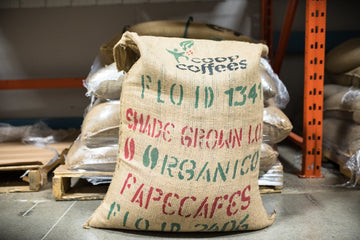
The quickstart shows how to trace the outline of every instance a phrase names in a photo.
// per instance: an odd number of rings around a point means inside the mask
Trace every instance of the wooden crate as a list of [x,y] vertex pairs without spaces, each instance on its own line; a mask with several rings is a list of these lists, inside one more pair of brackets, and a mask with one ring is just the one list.
[[[64,142],[47,145],[53,149],[52,150],[37,146],[24,144],[20,142],[12,142],[8,143],[0,143],[0,193],[19,192],[37,191],[47,183],[47,176],[49,172],[64,161],[61,153],[67,149],[73,142]],[[55,150],[57,151],[58,155],[56,154]]]
[[54,170],[54,174],[52,182],[53,186],[53,194],[56,200],[94,200],[103,199],[107,191],[109,184],[92,185],[92,184],[87,182],[84,178],[97,177],[105,176],[106,177],[112,177],[114,172],[91,171],[87,171],[69,170],[65,165],[61,165]]

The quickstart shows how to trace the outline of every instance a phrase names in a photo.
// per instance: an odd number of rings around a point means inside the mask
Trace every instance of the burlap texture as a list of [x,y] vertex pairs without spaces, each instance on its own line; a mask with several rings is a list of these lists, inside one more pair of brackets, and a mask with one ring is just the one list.
[[258,170],[265,172],[267,171],[276,163],[279,153],[275,150],[269,145],[265,143],[262,143],[261,145],[260,164],[260,169]]
[[105,171],[114,172],[117,160],[118,145],[109,145],[101,147],[95,148],[88,148],[79,138],[72,144],[65,158],[65,162],[66,166],[70,169],[79,170],[88,170]]
[[291,122],[287,116],[280,109],[273,105],[271,105],[265,108],[264,109],[264,115],[263,119],[264,123],[264,127],[263,134],[264,142],[269,144],[272,145],[280,142],[284,140],[290,133],[293,127]]
[[[248,42],[252,42],[252,39],[244,35],[233,30],[221,27],[216,25],[196,22],[192,22],[167,20],[162,20],[158,21],[151,21],[139,23],[129,27],[126,30],[130,32],[135,32],[139,35],[155,36],[168,37],[180,37],[195,39],[229,40],[243,41]],[[100,52],[108,62],[114,62],[113,49],[116,44],[122,37],[122,33],[119,33],[114,36],[107,42],[101,45]]]
[[360,38],[352,38],[342,43],[329,51],[326,56],[325,67],[326,71],[333,74],[338,74],[347,72],[352,70],[360,66]]
[[349,158],[353,154],[360,149],[360,125],[353,122],[340,119],[330,118],[325,118],[323,121],[323,128],[327,130],[323,132],[323,139],[324,139],[323,143],[325,148],[333,148],[337,153]]
[[120,101],[110,101],[106,102],[100,103],[92,107],[86,115],[83,122],[82,127],[82,131],[81,140],[86,146],[91,147],[96,147],[105,146],[111,144],[117,144],[119,135],[120,111]]
[[346,87],[338,85],[331,84],[324,86],[324,117],[331,117],[338,118],[346,120],[352,120],[360,124],[359,118],[360,110],[360,89],[352,87]]
[[266,102],[267,100],[275,97],[277,93],[277,89],[276,85],[271,77],[263,66],[260,66],[260,70],[259,68],[261,80],[263,88],[264,101]]
[[258,187],[259,158],[262,139],[262,127],[263,99],[259,71],[260,57],[267,54],[267,46],[260,44],[254,44],[232,41],[218,41],[142,36],[127,31],[114,49],[114,54],[119,70],[129,70],[123,85],[121,100],[121,117],[118,162],[114,177],[104,200],[85,225],[95,227],[158,231],[237,231],[261,229],[273,223],[276,215],[268,216],[263,206]]
[[349,86],[360,87],[360,66],[356,67],[356,68],[344,73],[336,74],[328,74],[333,82],[340,85]]

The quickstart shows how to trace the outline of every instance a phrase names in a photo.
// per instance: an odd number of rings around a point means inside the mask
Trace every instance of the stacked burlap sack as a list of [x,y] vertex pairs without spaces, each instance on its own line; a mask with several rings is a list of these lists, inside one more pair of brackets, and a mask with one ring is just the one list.
[[120,118],[119,120],[120,103],[119,99],[98,103],[91,108],[85,116],[82,126],[80,135],[70,148],[66,157],[66,164],[70,169],[74,169],[104,171],[108,171],[113,172],[115,168],[118,148],[119,126]]
[[360,83],[360,38],[346,41],[329,51],[326,56],[326,64],[325,66],[326,74],[331,83],[324,86],[324,101],[323,142],[323,149],[325,157],[335,162],[339,163],[350,170],[352,175],[351,183],[355,184],[359,181],[360,171]]
[[87,90],[87,95],[93,99],[86,110],[84,120],[81,129],[81,133],[69,150],[65,158],[65,162],[69,169],[80,170],[106,171],[113,172],[116,165],[118,147],[120,114],[120,96],[122,83],[125,73],[117,70],[115,64],[106,65],[102,65],[97,57],[85,82]]
[[264,101],[263,126],[263,134],[262,155],[260,167],[260,175],[264,174],[276,164],[279,154],[277,151],[277,144],[281,142],[288,137],[293,127],[291,122],[284,112],[280,109],[284,109],[289,101],[289,95],[285,86],[279,78],[277,74],[274,73],[270,65],[265,59],[261,59],[260,70],[260,74],[263,87]]

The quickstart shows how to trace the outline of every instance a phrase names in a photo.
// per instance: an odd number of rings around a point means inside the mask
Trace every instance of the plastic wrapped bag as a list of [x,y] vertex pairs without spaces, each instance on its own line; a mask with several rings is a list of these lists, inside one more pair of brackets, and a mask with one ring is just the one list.
[[324,117],[332,117],[347,120],[352,120],[360,125],[360,89],[352,87],[345,87],[338,85],[331,84],[329,85],[325,85],[324,90]]
[[39,145],[45,145],[51,143],[59,142],[70,136],[77,131],[74,129],[66,129],[68,130],[63,129],[55,130],[48,127],[48,125],[41,121],[33,125],[19,126],[13,126],[9,124],[5,123],[0,123],[0,142],[20,141],[26,144]]
[[28,132],[31,130],[32,126],[20,126],[16,127],[6,123],[0,123],[0,142],[4,142],[21,141],[24,136],[28,135]]
[[124,71],[118,71],[115,63],[108,65],[102,66],[97,57],[96,58],[89,74],[85,81],[85,85],[87,89],[86,95],[89,96],[95,95],[94,96],[100,99],[107,100],[114,100],[120,98],[123,79],[125,78],[126,74]]
[[85,170],[106,171],[113,172],[115,169],[117,158],[118,144],[114,144],[100,147],[92,148],[87,147],[81,140],[80,135],[78,138],[70,148],[68,152],[65,157],[65,162],[66,166],[70,169],[77,170]]
[[265,108],[264,107],[263,124],[263,142],[272,145],[280,142],[284,140],[290,133],[293,127],[290,121],[286,115],[278,108],[275,106],[269,106]]
[[270,145],[263,143],[261,145],[260,162],[260,166],[259,171],[262,172],[267,172],[276,162],[279,153],[273,149]]
[[86,115],[82,125],[82,131],[81,140],[89,147],[94,147],[105,146],[111,144],[117,144],[119,136],[120,112],[120,101],[109,101],[107,102],[100,103],[92,107]]
[[344,168],[348,168],[351,172],[352,176],[348,184],[355,186],[358,181],[360,174],[359,168],[360,152],[360,125],[353,122],[340,119],[332,118],[325,118],[323,122],[323,128],[328,130],[323,132],[323,151],[325,156],[334,161],[343,164]]
[[360,179],[360,149],[354,153],[346,163],[344,166],[344,168],[349,169],[351,173],[351,177],[349,181],[345,184],[355,188]]
[[[276,106],[280,108],[280,109],[284,109],[287,105],[290,99],[287,89],[276,73],[275,74],[269,62],[265,58],[261,58],[260,64],[261,66],[260,71],[262,79],[263,89],[265,86],[264,92],[264,96],[266,95],[265,91],[267,92],[271,91],[271,92],[275,91],[274,86],[276,86],[276,91],[275,100]],[[273,79],[273,84],[269,84],[269,79]],[[267,75],[262,72],[262,68],[266,70],[267,74]],[[264,79],[268,79],[265,82]],[[263,76],[267,76],[268,77],[263,77]]]

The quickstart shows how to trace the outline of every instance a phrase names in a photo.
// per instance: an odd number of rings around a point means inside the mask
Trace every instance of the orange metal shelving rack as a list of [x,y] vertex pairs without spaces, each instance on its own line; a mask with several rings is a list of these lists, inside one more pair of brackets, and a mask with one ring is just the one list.
[[80,88],[84,87],[83,84],[83,80],[86,78],[59,78],[55,79],[30,79],[8,80],[0,80],[0,90],[5,90],[26,89],[44,89],[65,88]]
[[[292,132],[289,137],[291,140],[301,147],[303,151],[302,168],[300,175],[302,177],[322,177],[321,170],[322,153],[323,99],[324,73],[325,44],[326,22],[326,0],[306,0],[305,44],[304,77],[303,138]],[[286,14],[275,58],[272,64],[275,72],[279,74],[285,52],[296,10],[298,4],[298,0],[289,0]],[[272,0],[262,0],[262,36],[266,43],[272,47],[272,33],[268,33],[272,30],[272,16],[266,16],[272,14]]]
[[322,152],[323,128],[323,97],[324,75],[325,47],[326,17],[326,0],[306,0],[306,17],[305,40],[305,61],[304,84],[304,100],[303,133],[303,156],[301,177],[322,177],[321,170]]

